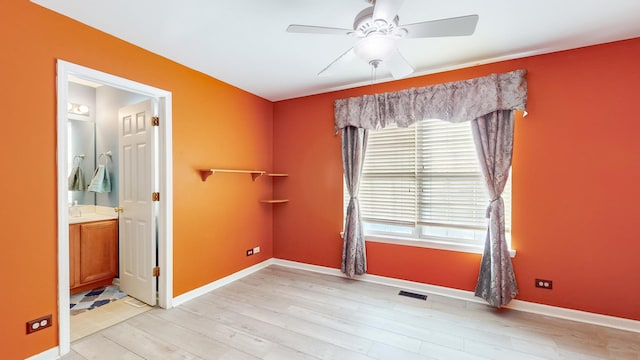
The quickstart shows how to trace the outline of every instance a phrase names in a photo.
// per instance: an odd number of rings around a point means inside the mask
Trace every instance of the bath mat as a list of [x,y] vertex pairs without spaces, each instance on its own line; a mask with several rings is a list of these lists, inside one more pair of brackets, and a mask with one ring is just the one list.
[[117,300],[126,297],[126,293],[119,291],[118,287],[113,285],[101,287],[85,292],[70,296],[70,311],[72,316],[83,312],[88,311]]

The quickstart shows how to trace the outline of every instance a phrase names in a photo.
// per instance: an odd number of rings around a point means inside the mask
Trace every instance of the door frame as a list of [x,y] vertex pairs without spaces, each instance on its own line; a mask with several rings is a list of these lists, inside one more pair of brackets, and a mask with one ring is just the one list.
[[58,262],[58,316],[59,352],[62,356],[70,351],[69,246],[68,206],[67,202],[68,190],[67,174],[69,173],[67,155],[68,140],[67,136],[68,122],[67,106],[68,100],[68,79],[70,75],[123,90],[148,96],[158,100],[158,115],[161,119],[157,148],[158,154],[158,183],[162,198],[159,204],[158,217],[158,265],[162,269],[158,278],[158,305],[162,308],[171,308],[173,304],[173,188],[172,147],[172,93],[167,91],[59,59],[57,59],[57,168]]

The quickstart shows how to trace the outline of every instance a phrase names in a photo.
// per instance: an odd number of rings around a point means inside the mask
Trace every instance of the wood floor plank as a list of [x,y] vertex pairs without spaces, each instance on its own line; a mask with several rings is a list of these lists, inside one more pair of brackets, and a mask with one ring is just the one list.
[[514,350],[494,343],[494,344],[475,340],[465,339],[464,352],[470,354],[487,357],[492,359],[501,360],[511,360],[515,359],[522,360],[545,360],[545,358],[540,356],[525,353]]
[[271,297],[267,294],[254,292],[252,295],[246,294],[242,294],[237,291],[230,293],[224,291],[220,291],[215,294],[227,297],[230,301],[235,300],[246,303],[255,302],[255,296],[259,296],[261,300],[259,304],[260,307],[285,314],[308,323],[311,323],[349,334],[357,333],[359,337],[375,341],[389,344],[406,350],[417,352],[422,344],[420,340],[397,332],[387,331],[384,327],[368,326],[362,321],[354,321],[353,313],[340,313],[335,311],[335,307],[329,311],[321,312],[319,308],[312,309],[308,307],[295,306],[300,303],[289,297],[284,301],[281,299]]
[[[321,344],[327,353],[332,354],[339,350],[351,357],[356,357],[356,353],[365,354],[372,345],[371,341],[353,334],[334,330],[281,313],[246,304],[238,303],[223,297],[216,295],[202,299],[213,305],[221,305],[228,310],[227,317],[224,321],[247,321],[262,325],[267,324],[272,332],[285,331],[291,335],[287,338],[279,340],[300,339],[305,338],[305,342],[313,344],[317,347]],[[306,352],[306,346],[295,344],[293,348]],[[317,356],[317,351],[311,351],[310,354]],[[325,358],[341,358],[332,356]]]
[[231,310],[226,306],[218,303],[213,299],[204,300],[207,296],[203,296],[202,298],[191,301],[183,305],[184,310],[209,318],[213,321],[225,324],[240,331],[244,331],[280,344],[300,352],[307,355],[308,358],[335,359],[360,359],[364,360],[369,358],[361,354],[332,344],[298,332],[293,329],[284,328]]
[[302,359],[370,360],[375,359],[436,359],[457,360],[515,359],[520,360],[640,359],[640,334],[511,310],[496,310],[484,304],[430,294],[425,301],[398,295],[399,288],[279,266],[270,266],[170,310],[155,309],[71,344],[73,352],[63,360],[114,358],[147,359]]
[[408,351],[385,344],[377,343],[372,346],[369,354],[372,358],[380,360],[394,359],[411,360],[433,360],[433,358],[419,353]]
[[[393,328],[398,323],[404,324],[404,320],[414,324],[413,328],[409,329],[409,333],[413,336],[429,341],[433,339],[433,333],[442,334],[446,328],[450,329],[451,339],[457,339],[457,346],[462,349],[462,338],[460,335],[461,329],[470,337],[488,338],[491,341],[506,344],[508,344],[508,338],[504,336],[490,336],[484,331],[477,330],[470,328],[468,329],[457,323],[447,323],[443,320],[435,320],[432,318],[426,318],[420,319],[424,314],[415,315],[411,313],[403,314],[397,310],[393,310],[385,309],[379,306],[374,306],[380,315],[382,311],[386,312],[387,321],[373,325],[383,329]],[[371,311],[354,320],[361,326],[372,325],[372,321],[377,320]],[[292,288],[287,289],[281,289],[279,291],[287,293],[287,302],[291,301],[293,295],[303,295],[302,293],[298,293]],[[352,311],[348,313],[342,313],[343,316],[353,321],[358,315],[358,311]],[[261,304],[265,304],[265,298],[264,294],[260,294]],[[426,329],[425,324],[429,323],[433,330]],[[398,316],[404,316],[403,321],[398,322]],[[321,294],[315,294],[312,298],[318,298]],[[449,340],[448,345],[451,345],[454,341]],[[408,330],[405,325],[404,333]],[[239,286],[236,284],[234,290]],[[309,291],[304,292],[309,293]]]
[[545,359],[554,360],[562,360],[563,358],[555,342],[551,340],[551,344],[541,344],[540,342],[527,340],[528,339],[520,337],[511,339],[511,344],[514,350],[524,353],[531,354]]
[[119,344],[134,353],[146,359],[201,359],[201,358],[175,345],[169,343],[158,341],[154,336],[127,323],[122,323],[106,329],[100,333],[101,335],[114,342]]
[[153,310],[126,321],[127,323],[142,330],[147,332],[164,343],[168,343],[176,346],[205,359],[257,359],[257,358],[237,349],[231,347],[223,343],[214,340],[205,335],[193,330],[167,322],[153,314],[156,312],[167,311],[178,311],[178,309],[173,309],[169,310]]
[[87,360],[86,358],[79,354],[74,350],[72,348],[72,350],[62,358],[65,360]]
[[[419,326],[414,326],[394,320],[395,312],[387,310],[387,317],[381,317],[375,312],[365,310],[350,306],[344,307],[323,301],[319,301],[314,297],[309,298],[301,296],[293,290],[284,294],[281,290],[280,295],[271,294],[262,287],[256,288],[244,286],[238,283],[234,287],[231,293],[247,301],[258,296],[261,300],[259,305],[282,311],[286,311],[295,316],[300,312],[305,312],[310,316],[331,318],[335,321],[347,321],[359,328],[364,327],[383,330],[378,337],[389,336],[378,340],[394,346],[392,339],[397,338],[397,333],[405,338],[410,338],[411,347],[416,346],[416,340],[436,342],[448,346],[462,349],[463,343],[461,337],[423,328]],[[215,294],[227,294],[223,288]],[[286,295],[286,301],[282,301],[282,295]],[[247,294],[247,290],[252,290],[252,295]]]
[[[462,348],[462,338],[453,335],[447,336],[435,331],[426,330],[417,326],[412,326],[393,320],[394,312],[388,311],[389,319],[377,317],[373,312],[362,312],[353,307],[337,307],[330,303],[299,297],[292,292],[286,294],[286,301],[282,301],[278,296],[269,294],[261,288],[255,288],[251,289],[241,286],[243,292],[250,291],[253,297],[259,297],[261,306],[278,309],[291,315],[309,319],[314,318],[313,322],[320,323],[328,321],[333,323],[331,327],[343,327],[343,331],[357,331],[362,328],[360,336],[398,347],[417,351],[422,341],[441,341],[447,345]],[[235,284],[233,288],[236,295],[244,298],[243,302],[248,300],[238,293],[239,284]],[[217,291],[216,294],[224,294],[224,291]]]
[[123,345],[121,345],[99,334],[92,335],[80,340],[73,344],[73,351],[87,359],[98,360],[109,360],[113,359],[134,360],[138,360],[145,359],[126,349]]
[[229,326],[214,321],[210,318],[198,315],[180,308],[180,311],[165,312],[157,313],[157,316],[163,319],[206,335],[207,336],[237,349],[242,349],[246,352],[259,358],[267,358],[272,357],[276,354],[300,357],[293,349],[287,348],[279,344],[246,332],[239,331]]
[[431,359],[440,360],[465,359],[463,360],[487,360],[492,358],[468,353],[462,350],[456,349],[449,347],[427,342],[424,342],[420,350],[420,354],[424,355]]

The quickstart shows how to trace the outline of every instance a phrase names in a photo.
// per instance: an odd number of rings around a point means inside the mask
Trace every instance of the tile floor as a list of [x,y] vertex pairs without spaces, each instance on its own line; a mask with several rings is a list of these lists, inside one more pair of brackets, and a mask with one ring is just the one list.
[[126,293],[119,291],[118,286],[112,285],[108,286],[103,286],[84,292],[73,295],[70,298],[70,314],[73,316],[99,307],[127,296]]

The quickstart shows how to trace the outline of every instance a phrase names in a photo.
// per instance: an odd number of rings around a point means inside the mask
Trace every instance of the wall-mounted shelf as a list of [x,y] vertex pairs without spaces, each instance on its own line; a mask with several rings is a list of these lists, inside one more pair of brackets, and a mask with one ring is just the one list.
[[[261,203],[272,204],[276,204],[285,203],[289,201],[288,199],[269,199],[265,200],[260,200]],[[274,178],[288,177],[288,174],[284,173],[268,173],[264,175]]]
[[[245,170],[223,169],[198,169],[199,173],[203,182],[210,176],[215,173],[241,173],[250,174],[254,182],[258,177],[265,175],[273,178],[288,177],[288,174],[284,173],[269,173],[265,171],[261,170]],[[266,199],[264,200],[260,200],[261,203],[274,204],[285,203],[289,201],[288,199]]]
[[200,169],[199,172],[203,182],[211,175],[215,173],[246,173],[251,175],[253,182],[259,177],[267,173],[266,171],[260,170],[243,170],[221,169]]

